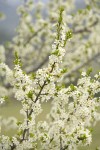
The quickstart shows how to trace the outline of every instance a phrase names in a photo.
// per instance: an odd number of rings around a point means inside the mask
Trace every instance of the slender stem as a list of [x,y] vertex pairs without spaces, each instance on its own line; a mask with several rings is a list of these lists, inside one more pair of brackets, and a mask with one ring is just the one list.
[[44,59],[38,66],[34,67],[35,68],[28,71],[26,72],[28,73],[35,72],[40,68],[47,62],[49,58],[49,53]]
[[63,150],[62,146],[62,142],[61,133],[61,128],[60,131],[60,150]]
[[93,57],[92,57],[83,63],[79,65],[75,68],[71,70],[71,71],[66,74],[64,78],[69,77],[74,73],[76,72],[83,67],[92,61],[96,58],[100,56],[100,53],[95,54]]
[[90,29],[92,27],[96,26],[98,23],[98,21],[99,23],[98,18],[94,23],[87,27],[82,28],[84,29],[76,30],[77,31],[73,30],[74,35],[75,34],[78,34],[86,32],[90,32],[89,28]]
[[[20,143],[21,143],[25,140],[28,140],[29,134],[29,129],[25,129],[23,130],[22,139],[20,139]],[[40,96],[42,91],[45,86],[46,84],[47,86],[47,81],[46,79],[40,89],[39,93],[38,93],[34,102],[35,104],[37,102]],[[28,119],[31,115],[33,113],[33,109],[31,107],[31,109],[29,113],[27,109],[26,115],[27,113],[27,126],[28,124]],[[50,72],[51,74],[55,66],[55,61],[54,64],[53,64],[51,69]],[[11,145],[11,150],[13,150],[17,147],[16,146],[14,143],[12,147]],[[27,138],[24,137],[28,136],[27,137]],[[32,105],[30,106],[32,107]],[[26,136],[26,134],[27,134],[27,135]]]
[[[57,30],[57,38],[58,42],[60,39],[61,26],[60,28],[62,21],[62,14],[63,10],[60,10],[60,16],[58,21]],[[41,94],[44,88],[47,84],[48,83],[47,79],[45,80],[44,81],[44,82],[42,86],[41,85],[40,90],[37,95],[34,101],[32,102],[35,103],[38,101]],[[20,143],[24,141],[24,140],[28,140],[29,134],[29,129],[24,129],[22,135],[22,139],[19,140]],[[27,111],[29,110],[26,111],[27,119],[27,127],[28,125],[28,120],[30,116],[31,116],[34,110],[33,111],[32,105],[32,103],[30,107],[30,112]],[[51,67],[50,73],[52,73],[55,67],[56,62],[54,62]],[[11,145],[11,150],[13,150],[17,147],[16,146],[14,143],[12,147]],[[58,43],[56,46],[56,48],[57,50],[59,46],[59,42]],[[25,139],[26,135],[27,133],[27,139]]]
[[43,29],[44,29],[44,26],[42,27],[36,31],[33,35],[28,38],[26,42],[25,40],[24,46],[26,46],[32,39],[34,37]]
[[[42,91],[45,86],[46,84],[47,86],[47,81],[46,79],[40,89],[39,93],[37,95],[35,101],[34,99],[34,103],[36,103],[40,96]],[[50,71],[51,74],[55,66],[56,61],[55,63],[54,61],[54,65],[53,63],[51,70]],[[33,109],[31,109],[30,113],[29,111],[29,115],[30,117],[33,111]],[[32,105],[31,106],[32,108]]]

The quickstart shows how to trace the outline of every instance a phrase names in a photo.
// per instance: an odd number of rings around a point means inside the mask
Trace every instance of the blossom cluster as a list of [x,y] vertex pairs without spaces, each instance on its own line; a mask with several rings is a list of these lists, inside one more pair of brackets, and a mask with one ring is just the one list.
[[[100,104],[100,100],[98,94],[100,91],[100,72],[93,77],[90,76],[91,69],[86,72],[85,71],[81,73],[81,76],[78,80],[76,85],[71,84],[67,86],[65,79],[70,80],[68,76],[73,75],[73,69],[80,68],[80,66],[84,66],[84,59],[85,61],[92,59],[93,51],[96,56],[99,53],[98,46],[90,46],[92,45],[99,44],[97,33],[99,29],[99,25],[97,23],[95,30],[92,29],[91,24],[96,20],[89,21],[89,23],[85,15],[89,16],[89,20],[91,20],[94,10],[89,8],[89,6],[82,10],[77,12],[75,16],[71,16],[69,13],[71,9],[69,6],[69,3],[73,9],[74,4],[73,0],[67,3],[63,0],[55,0],[48,5],[49,10],[48,19],[43,19],[41,14],[44,6],[42,3],[36,3],[31,0],[27,0],[23,5],[18,8],[18,12],[20,16],[20,20],[19,25],[17,29],[17,34],[13,41],[9,46],[10,50],[14,50],[15,54],[14,69],[10,69],[10,67],[5,64],[5,51],[3,47],[0,47],[1,51],[0,62],[0,69],[1,79],[5,87],[11,87],[11,93],[18,102],[19,100],[23,108],[19,111],[24,117],[23,121],[19,121],[12,119],[14,124],[17,128],[17,132],[14,136],[10,137],[3,135],[0,136],[0,150],[30,150],[32,149],[37,150],[41,149],[42,150],[76,150],[79,146],[83,146],[90,145],[92,141],[92,134],[90,128],[95,123],[100,120],[100,114],[98,111]],[[46,102],[51,102],[51,107],[50,111],[47,115],[47,119],[44,121],[36,121],[39,114],[43,111],[42,104]],[[4,91],[0,96],[0,104],[6,103],[6,97],[5,93],[9,95],[9,91],[8,93]],[[38,55],[41,52],[39,60],[36,65],[35,71],[31,70],[36,60]],[[36,9],[34,13],[35,17],[34,23],[33,23],[31,11],[33,8]],[[88,34],[87,24],[92,32]],[[98,10],[94,15],[98,20]],[[80,25],[76,25],[77,20],[81,20],[79,24]],[[86,26],[84,30],[83,28],[84,22],[86,22]],[[41,61],[48,55],[44,63]],[[42,68],[41,62],[46,65]],[[72,40],[72,30],[74,35]],[[68,28],[72,25],[71,30]],[[78,34],[82,32],[86,32],[82,34]],[[50,51],[51,47],[52,43],[52,51]],[[29,58],[29,62],[25,61]],[[86,35],[87,39],[84,38]],[[68,14],[66,18],[66,13]],[[70,19],[70,24],[68,24]],[[38,64],[40,66],[38,69]],[[93,7],[93,4],[90,5]],[[34,26],[35,23],[36,29]],[[68,20],[66,19],[68,16]],[[73,55],[71,54],[73,51]],[[1,86],[2,90],[4,90]]]

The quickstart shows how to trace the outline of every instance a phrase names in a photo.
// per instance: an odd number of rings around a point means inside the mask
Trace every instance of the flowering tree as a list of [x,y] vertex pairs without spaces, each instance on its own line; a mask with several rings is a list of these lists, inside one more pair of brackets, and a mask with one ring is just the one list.
[[[56,0],[50,1],[46,7],[40,3],[36,3],[31,0],[26,0],[18,9],[18,13],[20,16],[19,24],[16,31],[17,33],[13,40],[5,46],[0,45],[0,60],[1,88],[0,86],[1,94],[0,104],[6,103],[7,93],[11,98],[14,94],[15,99],[21,102],[23,108],[19,111],[25,116],[23,122],[16,121],[17,132],[14,137],[10,137],[3,135],[0,136],[0,149],[5,150],[39,150],[37,149],[46,150],[72,150],[78,149],[78,146],[82,146],[89,145],[92,140],[90,127],[100,119],[100,115],[98,112],[98,108],[100,104],[98,94],[100,91],[100,85],[99,81],[100,77],[100,72],[96,73],[94,77],[90,77],[91,69],[86,70],[85,66],[89,64],[89,62],[95,59],[98,61],[98,57],[100,53],[99,48],[99,37],[98,33],[100,30],[99,25],[100,21],[99,12],[99,0],[94,1],[94,0],[86,1],[86,8],[77,11],[74,9],[75,5],[73,0],[67,2],[63,0]],[[37,116],[42,112],[42,104],[49,101],[51,101],[51,109],[45,121],[36,121]],[[6,60],[5,53],[7,57],[9,53],[13,54],[10,56],[14,61],[14,66]],[[71,84],[77,77],[77,85]],[[78,71],[83,69],[83,70],[79,78]],[[34,21],[33,17],[32,13],[34,13]],[[44,7],[46,11],[44,13]],[[4,51],[6,47],[7,51]],[[15,61],[13,58],[15,55]]]

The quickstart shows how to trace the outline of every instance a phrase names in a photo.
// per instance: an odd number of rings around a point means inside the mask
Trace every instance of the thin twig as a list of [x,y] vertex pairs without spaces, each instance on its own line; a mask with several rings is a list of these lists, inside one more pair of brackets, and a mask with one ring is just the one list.
[[98,21],[99,23],[98,18],[94,23],[87,27],[82,28],[84,29],[76,30],[77,31],[73,30],[74,35],[75,34],[78,34],[86,32],[90,32],[89,28],[90,29],[92,27],[96,26],[98,23]]
[[79,65],[75,68],[71,70],[71,71],[66,74],[64,78],[69,77],[74,73],[78,71],[78,70],[82,68],[95,59],[100,56],[100,52],[96,54],[92,57],[83,63]]

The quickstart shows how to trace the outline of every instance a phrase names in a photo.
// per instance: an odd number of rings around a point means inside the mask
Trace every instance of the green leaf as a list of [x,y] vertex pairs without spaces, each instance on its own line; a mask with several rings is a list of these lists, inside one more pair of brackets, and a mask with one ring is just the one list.
[[71,30],[67,32],[66,33],[66,40],[70,39],[71,37],[72,39],[72,31]]
[[78,136],[78,140],[83,141],[86,139],[86,135],[84,133],[82,136],[81,134],[79,138]]
[[37,74],[33,72],[33,73],[30,74],[30,79],[35,79],[36,75]]
[[88,5],[85,7],[89,10],[91,10],[91,6],[89,5]]
[[30,137],[34,137],[34,134],[32,133],[30,133]]
[[28,98],[32,99],[33,95],[33,91],[29,91],[28,95],[27,93]]
[[22,124],[21,120],[20,122],[19,120],[17,123],[18,126]]
[[79,14],[82,14],[83,12],[82,8],[81,10],[80,8],[78,11]]
[[17,51],[15,51],[15,58],[14,63],[15,65],[19,65],[22,66],[21,60],[19,59]]
[[59,50],[54,50],[56,51],[52,52],[53,55],[60,56]]
[[63,68],[65,69],[62,69],[61,74],[62,72],[62,74],[67,72],[67,68]]
[[92,68],[89,68],[86,73],[88,76],[89,76],[92,71]]
[[72,84],[71,83],[70,87],[73,92],[75,89],[76,89],[74,85]]

